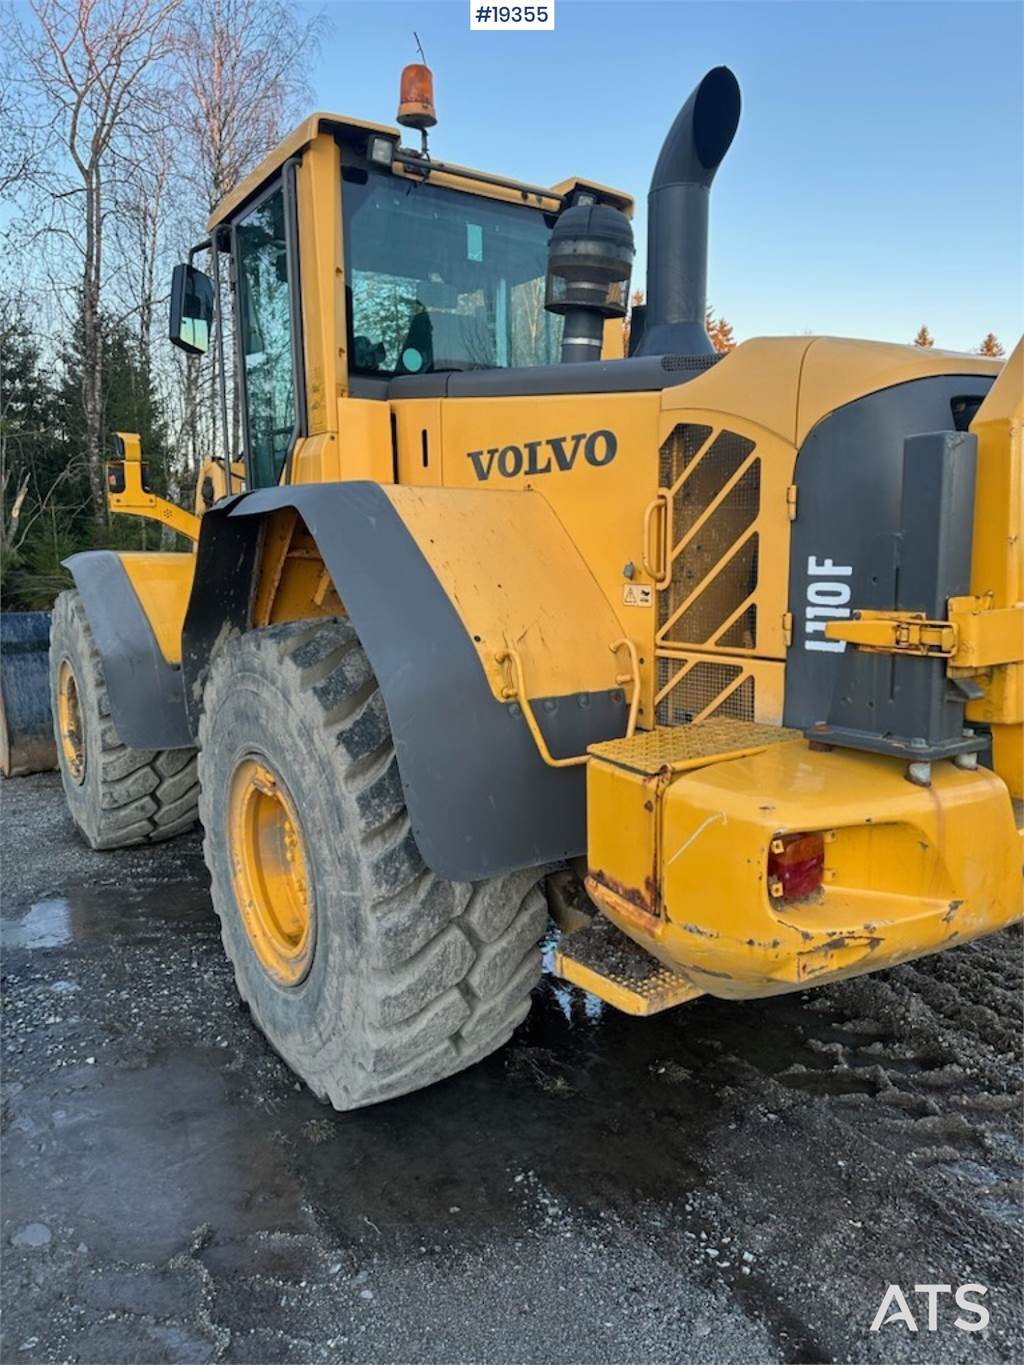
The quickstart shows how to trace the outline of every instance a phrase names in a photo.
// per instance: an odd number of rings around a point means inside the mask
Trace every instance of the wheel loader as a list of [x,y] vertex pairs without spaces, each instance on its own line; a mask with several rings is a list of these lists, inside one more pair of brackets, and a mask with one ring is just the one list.
[[449,1076],[503,1045],[528,1012],[550,910],[558,926],[552,970],[620,1009],[641,1016],[700,997],[761,998],[891,966],[998,930],[1022,916],[1024,657],[1021,347],[1007,363],[930,349],[812,336],[752,339],[720,357],[705,332],[708,191],[739,126],[740,88],[728,68],[710,70],[683,105],[662,146],[649,191],[646,299],[622,344],[634,249],[629,195],[579,176],[545,188],[437,160],[426,139],[435,118],[428,71],[405,72],[398,128],[325,113],[311,116],[212,212],[208,233],[172,278],[170,338],[192,355],[216,348],[240,409],[241,451],[228,448],[228,392],[219,401],[224,448],[202,475],[197,515],[151,493],[137,436],[123,432],[108,468],[110,510],[158,520],[192,541],[191,553],[82,553],[67,560],[76,586],[55,604],[50,657],[54,720],[64,791],[81,834],[97,849],[160,841],[201,822],[215,908],[241,996],[270,1043],[314,1092],[341,1110],[382,1101]]

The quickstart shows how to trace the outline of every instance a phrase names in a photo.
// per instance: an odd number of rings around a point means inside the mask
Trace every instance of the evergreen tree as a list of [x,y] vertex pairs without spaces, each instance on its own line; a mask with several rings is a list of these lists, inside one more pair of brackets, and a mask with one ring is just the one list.
[[[46,608],[70,580],[60,560],[84,548],[160,548],[162,529],[140,519],[115,516],[97,524],[84,446],[85,424],[81,400],[82,348],[77,334],[69,338],[59,359],[57,383],[53,383],[26,328],[13,321],[0,334],[0,438],[3,454],[3,607],[18,609]],[[157,493],[167,495],[169,460],[166,427],[153,382],[141,357],[137,335],[128,323],[103,318],[102,452],[111,455],[114,431],[139,433],[149,486]],[[0,318],[9,313],[0,303]]]
[[984,356],[993,357],[1002,357],[1005,353],[1004,348],[994,333],[989,332],[982,341],[979,347],[979,354]]
[[67,467],[67,452],[59,426],[58,405],[48,369],[41,364],[39,348],[26,322],[19,299],[0,299],[0,491],[3,497],[0,518],[0,599],[4,608],[24,608],[50,604],[39,600],[33,584],[37,565],[45,563],[54,532],[66,524],[66,505],[75,500],[74,481]]
[[934,339],[926,325],[922,325],[916,335],[913,344],[918,347],[923,348],[930,348],[934,346]]
[[716,352],[720,354],[727,353],[735,349],[737,343],[734,338],[732,325],[723,318],[714,316],[710,303],[706,310],[705,324],[709,337]]

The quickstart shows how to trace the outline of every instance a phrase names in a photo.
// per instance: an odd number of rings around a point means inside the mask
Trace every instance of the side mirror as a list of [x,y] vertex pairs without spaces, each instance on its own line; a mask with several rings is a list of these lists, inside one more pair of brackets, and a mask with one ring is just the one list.
[[202,272],[187,264],[178,264],[173,269],[170,298],[169,340],[188,354],[201,355],[208,351],[214,308],[214,282]]

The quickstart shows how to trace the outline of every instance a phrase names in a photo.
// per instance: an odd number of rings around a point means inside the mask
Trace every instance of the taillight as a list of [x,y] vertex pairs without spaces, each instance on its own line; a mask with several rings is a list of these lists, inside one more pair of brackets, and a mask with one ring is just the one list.
[[768,862],[768,883],[771,896],[778,899],[794,900],[808,897],[820,888],[823,879],[824,863],[824,839],[821,832],[778,835],[771,840]]

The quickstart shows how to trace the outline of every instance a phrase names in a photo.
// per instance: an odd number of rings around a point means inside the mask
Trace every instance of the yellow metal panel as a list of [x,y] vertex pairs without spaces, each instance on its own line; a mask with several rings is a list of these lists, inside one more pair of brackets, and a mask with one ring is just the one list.
[[645,774],[592,758],[587,767],[587,800],[588,822],[587,858],[591,876],[646,915],[657,916],[660,912],[660,800],[667,778],[661,773]]
[[603,892],[609,893],[625,912],[655,918],[661,915],[664,871],[663,794],[680,773],[730,757],[757,752],[770,745],[788,742],[795,738],[795,731],[725,719],[668,727],[590,746],[587,783],[589,887],[593,883]]
[[390,484],[395,476],[391,445],[390,404],[378,400],[350,398],[338,400],[338,426],[339,478],[346,480],[363,479]]
[[602,360],[622,359],[625,354],[625,344],[621,318],[612,318],[606,320],[604,325],[601,355]]
[[298,440],[293,452],[290,482],[296,484],[330,482],[342,480],[370,480],[381,483],[392,483],[394,467],[391,445],[390,404],[370,399],[344,398],[337,401],[336,429]]
[[207,230],[211,231],[219,224],[224,222],[251,196],[291,157],[302,151],[324,130],[335,128],[352,128],[380,133],[397,138],[400,132],[397,128],[340,115],[325,113],[314,113],[300,124],[247,176],[214,208],[207,221]]
[[298,227],[308,429],[311,435],[336,429],[337,413],[335,398],[344,372],[344,357],[338,348],[344,344],[344,281],[341,269],[341,192],[339,151],[333,137],[321,133],[307,146],[297,176]]
[[[654,617],[653,593],[645,605],[627,605],[625,599],[638,586],[651,586],[651,579],[642,571],[644,508],[656,490],[660,395],[655,393],[465,399],[446,398],[442,408],[443,481],[446,486],[485,490],[532,489],[543,496],[588,567],[617,620],[617,636],[631,638],[639,649],[643,682],[640,725],[650,727]],[[585,438],[604,431],[614,434],[615,455],[601,464],[587,461]],[[572,460],[571,469],[562,470],[547,441],[559,439],[563,460]],[[600,462],[610,447],[602,436],[591,450]],[[626,565],[632,565],[633,578],[625,576]],[[608,647],[601,631],[600,648]],[[477,466],[489,477],[478,477]],[[481,452],[475,462],[470,452]]]
[[698,408],[718,415],[719,420],[742,413],[746,424],[760,426],[792,444],[795,440],[797,403],[801,368],[806,353],[814,339],[809,337],[755,338],[743,343],[709,369],[680,386],[664,390],[662,400],[665,413],[674,415],[681,408]]
[[[341,476],[338,441],[334,432],[328,432],[297,440],[291,455],[290,472],[286,481],[294,484],[315,483],[338,480]],[[282,481],[286,479],[287,469],[282,474]]]
[[165,660],[172,665],[181,662],[181,634],[195,571],[196,557],[190,553],[124,552],[119,557],[145,612]]
[[711,368],[680,387],[664,392],[665,411],[694,406],[729,416],[741,412],[747,420],[765,427],[798,447],[812,427],[832,410],[874,391],[934,374],[997,374],[1000,363],[981,357],[917,347],[829,337],[785,337],[781,338],[755,338],[740,345]]
[[623,191],[612,188],[595,181],[578,177],[571,177],[552,186],[553,192],[566,197],[576,189],[588,189],[595,190],[604,202],[609,202],[623,211],[629,218],[633,218],[634,202],[632,197]]
[[[1016,723],[994,723],[991,728],[993,748],[993,761],[995,769],[1005,780],[1012,797],[1020,804],[1024,798],[1024,722],[1023,708],[1017,712],[1019,718]],[[1020,812],[1017,819],[1020,824],[1024,812]]]
[[[1017,344],[970,426],[978,442],[971,582],[972,594],[994,609],[975,618],[980,628],[987,616],[999,616],[1024,606],[1024,340]],[[993,728],[994,763],[1015,797],[1024,797],[1024,656],[1017,613],[1004,618],[1010,632],[1001,653],[1008,661],[972,678],[984,688],[985,698],[967,705],[967,719],[989,723]]]
[[811,340],[803,362],[794,442],[799,446],[813,427],[828,413],[869,393],[933,375],[999,374],[1000,362],[981,357],[934,349],[831,337],[819,337]]
[[441,399],[404,399],[391,404],[394,423],[395,450],[394,454],[397,464],[397,481],[403,485],[436,486],[442,483]]
[[244,490],[246,473],[244,463],[239,460],[231,461],[229,470],[222,458],[208,458],[203,461],[196,483],[194,502],[195,516],[202,516],[209,506],[223,497]]
[[949,618],[957,637],[956,651],[951,660],[951,667],[968,668],[987,668],[991,666],[1024,661],[1024,602],[1012,607],[999,608],[991,605],[992,598],[959,597],[948,599]]
[[496,657],[510,647],[519,651],[530,698],[613,689],[623,664],[610,647],[623,634],[605,597],[543,498],[534,493],[493,493],[470,489],[417,488],[395,485],[385,491],[450,598],[476,648],[495,696],[500,699],[508,679]]
[[[616,887],[615,865],[629,866],[629,847],[614,848],[613,803],[603,813],[592,806],[587,818],[604,842],[602,871],[609,874],[607,896],[594,876],[587,885],[610,918],[660,959],[711,993],[728,997],[769,995],[833,977],[877,969],[994,931],[1022,916],[1021,845],[1005,784],[987,770],[963,771],[950,762],[933,764],[931,786],[924,789],[906,781],[903,764],[882,756],[838,751],[815,751],[799,741],[773,745],[752,756],[712,764],[673,780],[662,798],[661,920],[635,913]],[[774,901],[766,885],[770,841],[780,832],[817,831],[825,833],[825,878],[821,892],[802,902]]]

